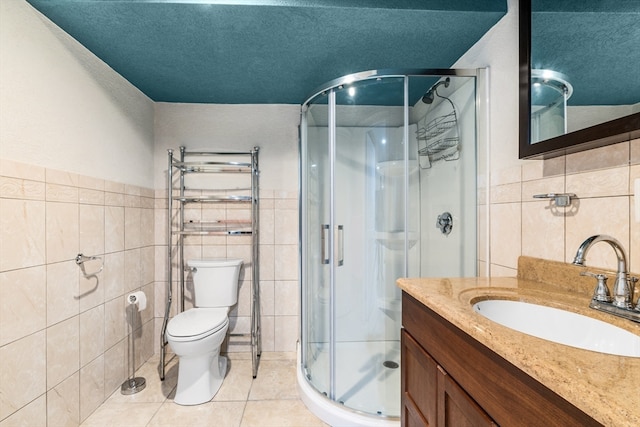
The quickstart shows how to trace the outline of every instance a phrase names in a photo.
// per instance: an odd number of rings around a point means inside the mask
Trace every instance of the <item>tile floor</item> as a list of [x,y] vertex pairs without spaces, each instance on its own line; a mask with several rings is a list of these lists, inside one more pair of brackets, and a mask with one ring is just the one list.
[[177,361],[174,357],[168,363],[165,381],[160,381],[158,375],[159,355],[154,356],[136,372],[136,376],[143,376],[147,382],[146,388],[137,394],[127,396],[123,395],[117,390],[83,423],[81,427],[148,427],[161,426],[182,427],[199,426],[234,427],[305,427],[328,426],[310,412],[298,397],[296,381],[295,360],[295,353],[262,353],[257,379],[252,378],[250,356],[246,353],[232,353],[229,358],[230,367],[222,387],[212,401],[205,404],[193,406],[180,406],[173,402],[177,377]]

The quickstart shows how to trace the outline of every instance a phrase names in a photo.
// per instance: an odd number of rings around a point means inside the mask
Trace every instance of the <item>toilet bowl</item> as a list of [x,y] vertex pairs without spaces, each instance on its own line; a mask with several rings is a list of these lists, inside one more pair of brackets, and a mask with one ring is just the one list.
[[166,339],[179,360],[178,380],[174,402],[181,405],[195,405],[211,401],[221,386],[227,371],[227,358],[220,355],[220,348],[226,336],[229,326],[228,311],[237,301],[238,278],[242,260],[216,259],[214,260],[191,260],[186,263],[192,269],[194,286],[195,307],[178,314],[170,320],[167,326]]

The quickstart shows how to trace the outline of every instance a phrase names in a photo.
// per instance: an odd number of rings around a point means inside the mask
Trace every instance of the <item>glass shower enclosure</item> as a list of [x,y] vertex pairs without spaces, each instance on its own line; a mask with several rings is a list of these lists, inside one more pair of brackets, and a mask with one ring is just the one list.
[[300,132],[300,232],[301,333],[299,350],[298,381],[303,401],[318,416],[331,425],[397,425],[400,417],[400,362],[401,294],[394,281],[400,277],[435,276],[473,276],[477,274],[476,235],[476,70],[380,70],[354,74],[331,82],[319,90],[302,105]]

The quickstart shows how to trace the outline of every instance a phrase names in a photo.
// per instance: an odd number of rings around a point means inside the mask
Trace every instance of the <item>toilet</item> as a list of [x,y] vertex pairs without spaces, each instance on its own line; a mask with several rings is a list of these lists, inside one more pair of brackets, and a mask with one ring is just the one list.
[[217,392],[222,384],[227,368],[227,359],[219,353],[229,325],[228,313],[231,307],[237,303],[239,271],[242,265],[242,259],[203,259],[186,261],[192,272],[195,300],[194,307],[176,315],[168,323],[166,337],[170,346],[179,359],[178,380],[174,402],[181,405],[196,405],[210,401]]

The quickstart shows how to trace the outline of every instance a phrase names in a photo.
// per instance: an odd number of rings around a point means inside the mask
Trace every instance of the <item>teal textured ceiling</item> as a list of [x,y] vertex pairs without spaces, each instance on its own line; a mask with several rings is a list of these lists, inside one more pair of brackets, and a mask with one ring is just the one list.
[[119,0],[27,0],[38,10],[155,101],[199,103],[274,103],[301,104],[316,87],[341,76],[365,70],[396,68],[449,68],[506,13],[506,0],[327,0],[289,1]]
[[640,102],[640,0],[532,0],[532,67],[557,71],[566,75],[574,90],[568,105],[630,105]]

